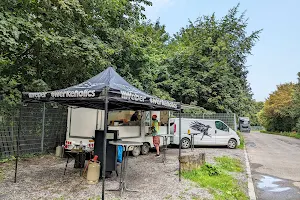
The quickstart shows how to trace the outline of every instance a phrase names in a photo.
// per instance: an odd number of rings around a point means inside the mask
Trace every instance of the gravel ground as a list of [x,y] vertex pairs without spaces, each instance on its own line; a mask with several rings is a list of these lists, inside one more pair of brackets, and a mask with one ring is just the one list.
[[[4,179],[0,181],[0,199],[60,199],[100,199],[101,195],[101,182],[95,185],[88,185],[85,178],[79,176],[79,169],[73,169],[74,160],[69,164],[66,175],[63,175],[66,160],[48,155],[43,157],[27,159],[20,162],[19,167],[18,179],[17,184],[13,183],[14,171],[13,163],[4,164],[0,165],[4,173]],[[153,152],[136,158],[130,156],[128,165],[127,182],[128,188],[139,190],[137,193],[125,192],[122,199],[127,199],[134,200],[141,199],[145,200],[162,199],[213,199],[212,195],[209,194],[208,190],[202,188],[187,180],[178,181],[177,168],[178,170],[178,149],[168,149],[167,154],[167,160],[165,164],[162,163],[162,157],[156,159]],[[241,159],[244,165],[244,155],[243,150],[238,149],[232,150],[225,148],[196,148],[192,153],[190,149],[181,151],[183,155],[190,154],[205,153],[206,161],[210,163],[214,163],[214,157],[225,155]],[[239,180],[247,195],[247,178],[245,173],[235,173],[234,176]],[[106,180],[106,189],[114,189],[118,188],[118,178],[114,177]],[[121,199],[118,192],[114,192],[106,191],[106,199]]]

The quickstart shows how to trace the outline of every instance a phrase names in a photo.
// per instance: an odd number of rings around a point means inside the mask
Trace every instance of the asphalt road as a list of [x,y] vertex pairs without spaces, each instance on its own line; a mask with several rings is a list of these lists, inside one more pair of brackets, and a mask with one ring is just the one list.
[[300,200],[300,140],[282,136],[265,134],[254,132],[244,134],[252,175],[256,195],[258,200]]

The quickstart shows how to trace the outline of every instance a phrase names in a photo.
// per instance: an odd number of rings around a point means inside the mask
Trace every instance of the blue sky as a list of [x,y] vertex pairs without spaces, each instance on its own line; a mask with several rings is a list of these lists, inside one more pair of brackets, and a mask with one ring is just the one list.
[[300,10],[300,1],[294,0],[278,1],[280,0],[239,0],[241,1],[233,0],[152,0],[154,6],[146,8],[146,14],[149,19],[154,20],[160,18],[161,23],[165,24],[167,31],[171,34],[176,33],[181,27],[185,27],[188,23],[188,19],[195,21],[197,17],[204,15],[209,15],[213,13],[219,18],[225,15],[229,9],[240,3],[240,12],[247,11],[245,16],[249,18],[248,25],[248,29],[249,33],[255,30],[263,29],[258,42],[252,51],[253,55],[248,57],[247,65],[249,72],[248,77],[255,99],[259,101],[265,100],[272,91],[276,90],[276,85],[288,82],[297,82],[297,72],[300,72]]

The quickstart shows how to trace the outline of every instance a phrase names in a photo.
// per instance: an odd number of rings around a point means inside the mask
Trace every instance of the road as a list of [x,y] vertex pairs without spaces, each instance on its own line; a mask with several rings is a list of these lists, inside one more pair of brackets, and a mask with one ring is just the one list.
[[300,200],[300,140],[283,136],[273,135],[254,132],[244,134],[252,175],[253,182],[255,187],[255,192],[258,200]]

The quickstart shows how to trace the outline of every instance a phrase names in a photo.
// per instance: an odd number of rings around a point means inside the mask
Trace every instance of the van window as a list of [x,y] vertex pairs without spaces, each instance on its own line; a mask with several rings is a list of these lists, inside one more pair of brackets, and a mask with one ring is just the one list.
[[224,131],[229,132],[229,127],[228,129],[227,125],[220,121],[215,121],[215,125],[218,130],[220,130]]

